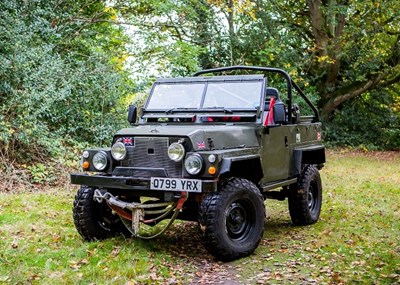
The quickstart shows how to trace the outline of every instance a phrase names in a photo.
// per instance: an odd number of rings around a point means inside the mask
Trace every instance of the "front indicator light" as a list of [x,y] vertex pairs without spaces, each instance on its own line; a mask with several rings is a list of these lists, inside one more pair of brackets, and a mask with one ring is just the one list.
[[210,166],[208,169],[208,173],[211,175],[214,175],[216,172],[216,168],[214,166]]
[[196,154],[194,154],[187,157],[184,164],[186,170],[189,174],[194,175],[198,174],[202,169],[203,167],[203,161],[200,155]]
[[83,161],[82,166],[82,167],[84,170],[88,170],[90,168],[90,164],[89,161]]
[[96,170],[100,171],[104,170],[107,166],[108,162],[106,153],[102,151],[101,151],[99,152],[98,152],[93,156],[93,160],[92,161],[93,165]]

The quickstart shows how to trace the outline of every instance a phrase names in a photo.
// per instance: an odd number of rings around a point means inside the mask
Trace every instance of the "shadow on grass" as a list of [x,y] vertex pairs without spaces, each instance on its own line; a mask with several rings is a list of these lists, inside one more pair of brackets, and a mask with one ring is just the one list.
[[[201,261],[207,260],[209,262],[213,261],[218,263],[218,260],[208,253],[199,234],[198,224],[194,222],[178,221],[169,228],[167,232],[152,240],[144,240],[137,238],[128,238],[144,248],[154,253],[165,254],[173,258],[177,257],[182,258]],[[287,236],[295,237],[297,235],[292,232],[298,232],[299,227],[293,225],[290,220],[280,219],[270,219],[266,221],[264,228],[264,234],[260,246],[271,241],[271,239],[284,241]]]

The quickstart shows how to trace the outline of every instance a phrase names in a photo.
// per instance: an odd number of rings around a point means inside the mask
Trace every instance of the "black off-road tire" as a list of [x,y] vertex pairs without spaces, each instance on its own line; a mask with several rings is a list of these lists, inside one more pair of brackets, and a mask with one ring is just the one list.
[[256,248],[260,242],[264,232],[265,212],[264,200],[258,188],[251,182],[245,179],[239,178],[232,178],[222,182],[218,192],[208,194],[203,200],[200,206],[199,213],[199,221],[200,233],[203,239],[206,249],[217,258],[223,261],[228,261],[250,255]]
[[94,192],[94,188],[86,186],[81,186],[76,195],[73,205],[73,217],[75,226],[80,235],[87,241],[101,240],[120,235],[128,236],[130,233],[123,224],[118,215],[112,214],[112,211],[105,202],[99,203],[93,199]]
[[298,184],[291,186],[288,199],[289,210],[292,221],[294,225],[307,225],[312,224],[318,221],[320,215],[322,202],[322,185],[320,175],[318,169],[313,165],[305,165],[304,167]]

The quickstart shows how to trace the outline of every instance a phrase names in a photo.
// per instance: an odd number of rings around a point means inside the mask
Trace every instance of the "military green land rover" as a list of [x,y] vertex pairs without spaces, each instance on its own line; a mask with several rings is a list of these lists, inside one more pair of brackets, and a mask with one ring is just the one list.
[[[287,199],[292,222],[296,225],[306,225],[314,223],[319,219],[322,199],[322,186],[319,172],[325,161],[325,149],[322,143],[322,130],[317,110],[286,71],[276,68],[245,66],[233,66],[200,71],[191,77],[157,79],[153,85],[146,103],[139,113],[134,105],[129,107],[128,117],[131,127],[123,129],[115,134],[109,148],[88,149],[83,152],[81,159],[82,173],[71,173],[71,183],[80,185],[73,206],[73,218],[77,230],[85,240],[100,240],[121,234],[148,239],[160,235],[177,219],[198,222],[200,234],[208,251],[220,260],[228,261],[249,255],[255,250],[263,236],[266,215],[264,202],[266,198],[283,200]],[[303,114],[299,107],[299,100],[310,110],[309,114]],[[282,78],[283,85],[275,86],[270,78]]]

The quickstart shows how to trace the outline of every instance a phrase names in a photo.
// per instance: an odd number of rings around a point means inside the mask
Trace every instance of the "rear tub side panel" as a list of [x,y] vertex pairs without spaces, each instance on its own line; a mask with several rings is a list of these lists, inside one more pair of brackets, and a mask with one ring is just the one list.
[[301,171],[302,165],[307,164],[317,165],[320,169],[326,160],[325,153],[325,149],[324,145],[312,145],[314,146],[310,146],[299,148],[294,149],[293,154],[293,158],[294,160],[291,175],[292,176],[300,175]]

